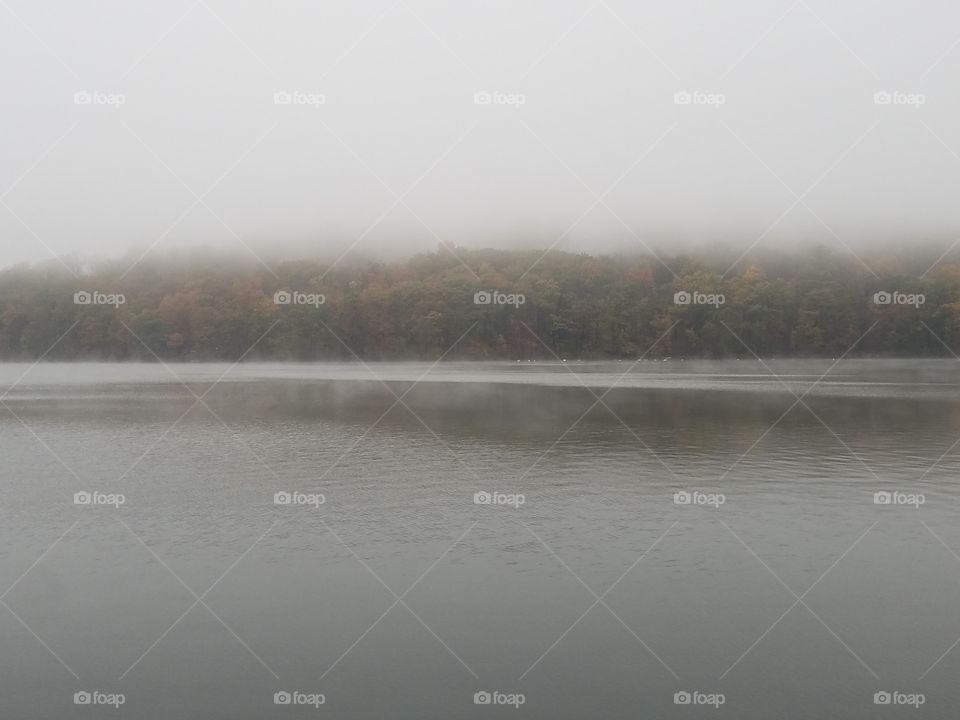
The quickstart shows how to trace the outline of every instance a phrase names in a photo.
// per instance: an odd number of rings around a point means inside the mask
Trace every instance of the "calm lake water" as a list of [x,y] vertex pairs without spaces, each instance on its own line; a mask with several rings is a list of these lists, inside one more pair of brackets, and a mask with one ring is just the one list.
[[[225,365],[0,365],[0,439],[0,644],[0,702],[4,717],[264,718],[272,717],[401,718],[797,718],[954,717],[960,697],[960,524],[960,365],[955,361],[654,362],[628,363],[259,364]],[[123,693],[123,707],[76,707],[76,692]],[[298,702],[325,699],[321,706],[275,704],[274,693],[286,691]],[[474,704],[477,692],[493,693],[494,705]],[[891,706],[874,705],[877,692],[891,692]],[[75,504],[76,492],[95,493],[90,504]],[[294,493],[297,504],[276,504],[281,492]]]

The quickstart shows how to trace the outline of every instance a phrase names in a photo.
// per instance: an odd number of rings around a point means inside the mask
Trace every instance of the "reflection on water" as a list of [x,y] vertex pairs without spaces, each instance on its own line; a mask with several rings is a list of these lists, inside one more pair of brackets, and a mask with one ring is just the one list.
[[[941,717],[957,704],[960,649],[939,659],[960,633],[960,551],[957,482],[960,429],[956,364],[943,362],[841,361],[743,362],[638,363],[560,363],[315,365],[0,365],[0,385],[10,387],[0,425],[3,483],[0,570],[9,611],[0,607],[2,693],[11,717],[73,717],[75,690],[123,692],[128,715],[142,717],[480,717],[509,710],[473,704],[475,691],[525,694],[518,718],[677,717],[700,711],[715,717],[876,717],[875,691],[924,692],[926,716]],[[322,709],[274,706],[273,693],[283,689],[325,693]],[[721,709],[676,706],[675,692],[724,693]],[[77,490],[124,494],[121,508],[75,506]],[[277,491],[323,493],[322,507],[274,505]],[[675,491],[723,494],[720,508],[674,504]],[[479,490],[524,495],[520,507],[473,504]],[[877,491],[923,494],[924,505],[875,505]]]

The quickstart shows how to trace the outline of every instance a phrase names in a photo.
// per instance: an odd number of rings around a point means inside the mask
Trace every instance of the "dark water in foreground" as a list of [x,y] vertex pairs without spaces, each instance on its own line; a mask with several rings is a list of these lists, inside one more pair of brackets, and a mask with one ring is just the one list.
[[[953,717],[960,702],[960,444],[960,363],[843,361],[808,393],[832,361],[769,363],[782,382],[758,362],[642,363],[617,383],[629,364],[558,364],[194,365],[0,365],[0,388],[17,383],[0,404],[0,703],[4,717],[265,718],[673,718]],[[122,707],[74,705],[74,692],[123,693]],[[279,691],[323,694],[320,707],[274,704]],[[74,492],[85,492],[124,495],[120,506],[74,504]],[[479,691],[510,695],[523,694],[521,707],[474,704]],[[900,692],[893,703],[923,700],[923,706],[873,704],[876,692]],[[276,492],[300,492],[303,505],[274,504]],[[499,493],[512,504],[476,504],[476,493]],[[723,705],[675,705],[675,692]],[[677,492],[701,493],[691,505],[674,502]],[[876,492],[896,493],[891,504],[875,504]]]

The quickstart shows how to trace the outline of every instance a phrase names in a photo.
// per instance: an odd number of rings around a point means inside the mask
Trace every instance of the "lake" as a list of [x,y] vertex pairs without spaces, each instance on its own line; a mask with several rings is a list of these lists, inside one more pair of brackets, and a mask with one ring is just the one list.
[[960,444],[960,378],[957,361],[848,360],[575,362],[562,363],[138,364],[0,364],[0,471],[2,478],[0,565],[0,695],[5,717],[263,718],[268,717],[407,718],[768,718],[953,716],[960,701]]

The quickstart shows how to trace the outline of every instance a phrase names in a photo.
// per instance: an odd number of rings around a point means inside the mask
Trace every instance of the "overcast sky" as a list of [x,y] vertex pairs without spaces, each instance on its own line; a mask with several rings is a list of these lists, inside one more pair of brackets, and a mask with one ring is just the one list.
[[960,187],[960,7],[954,2],[715,0],[632,1],[530,0],[499,1],[381,0],[252,2],[248,0],[4,0],[0,5],[0,266],[66,254],[105,256],[166,252],[186,246],[249,247],[260,253],[287,243],[378,252],[435,247],[440,240],[470,246],[526,245],[595,250],[698,242],[764,246],[814,240],[855,247],[872,239],[951,241],[960,234],[957,206]]

